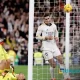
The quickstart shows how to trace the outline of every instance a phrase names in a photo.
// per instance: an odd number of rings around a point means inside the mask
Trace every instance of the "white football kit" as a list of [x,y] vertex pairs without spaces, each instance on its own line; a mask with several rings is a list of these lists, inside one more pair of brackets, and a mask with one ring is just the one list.
[[[60,50],[58,48],[56,44],[56,41],[54,40],[54,37],[58,37],[58,31],[57,31],[57,28],[56,25],[53,22],[52,25],[49,26],[44,23],[38,27],[37,33],[36,34],[37,39],[41,39],[41,37],[46,37],[46,36],[53,36],[53,40],[44,40],[42,39],[42,50],[43,50],[43,56],[44,56],[45,60],[48,60],[56,56],[58,56],[61,55]],[[40,37],[40,36],[42,36]],[[42,35],[41,35],[42,34]]]

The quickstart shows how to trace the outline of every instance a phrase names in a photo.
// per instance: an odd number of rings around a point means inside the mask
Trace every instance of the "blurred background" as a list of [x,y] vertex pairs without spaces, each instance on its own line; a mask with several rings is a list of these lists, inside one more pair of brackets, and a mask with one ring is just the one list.
[[[17,71],[18,69],[18,72],[23,72],[24,74],[24,71],[26,76],[27,74],[27,67],[25,65],[29,64],[28,63],[28,37],[29,19],[29,0],[0,0],[0,27],[4,34],[6,39],[5,42],[5,46],[4,46],[7,51],[10,50],[14,51],[16,55],[15,58],[14,64],[17,65],[16,68]],[[35,5],[34,12],[34,37],[33,42],[34,40],[33,49],[33,54],[34,60],[33,58],[34,64],[34,65],[38,64],[45,65],[43,64],[48,64],[48,62],[44,61],[44,59],[42,55],[41,48],[41,41],[36,40],[36,32],[38,27],[43,21],[43,17],[45,13],[51,13],[52,17],[52,18],[54,22],[57,26],[59,33],[59,42],[60,42],[59,46],[58,46],[60,50],[63,55],[64,59],[65,59],[65,27],[65,19],[66,19],[64,10],[63,9],[64,6],[66,2],[65,0],[35,0],[35,2],[34,7]],[[73,9],[70,15],[71,22],[70,23],[70,61],[70,65],[78,65],[79,68],[80,62],[80,0],[72,0],[71,3],[73,7]],[[35,58],[39,58],[43,60],[40,62],[36,62]],[[21,66],[19,66],[20,64]],[[24,66],[22,66],[23,64]],[[36,55],[37,54],[39,55]],[[22,71],[21,70],[22,68]]]
[[7,50],[11,49],[15,51],[16,54],[18,59],[17,62],[18,60],[17,64],[20,65],[27,65],[27,59],[28,51],[27,53],[28,49],[27,50],[28,44],[27,46],[28,42],[28,29],[29,21],[28,23],[29,19],[28,17],[29,13],[29,1],[25,0],[0,0],[0,27],[2,31],[3,31],[6,38],[5,45],[5,49]]

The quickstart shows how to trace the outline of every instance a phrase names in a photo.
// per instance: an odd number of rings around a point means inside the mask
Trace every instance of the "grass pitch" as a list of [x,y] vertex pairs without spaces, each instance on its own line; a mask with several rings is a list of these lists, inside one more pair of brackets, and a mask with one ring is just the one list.
[[[38,65],[39,66],[33,66],[33,80],[50,80],[51,78],[50,77],[49,66],[47,65],[42,66]],[[26,75],[26,80],[27,80],[27,77],[28,73],[27,75],[28,70],[28,66],[27,65],[23,66],[22,65],[20,66],[15,66],[15,72],[18,73],[24,73],[25,77]],[[57,66],[54,71],[54,75],[55,73],[54,77],[55,76],[57,80],[61,80],[62,78],[62,74],[58,74],[59,72],[59,68]]]
[[[39,66],[33,66],[33,80],[50,80],[51,79],[50,76],[49,65],[45,65],[43,66],[37,65]],[[15,66],[15,72],[17,73],[21,73],[19,72],[24,73],[25,77],[26,75],[26,80],[27,80],[27,78],[28,72],[27,74],[28,70],[28,66],[27,65],[23,66]],[[63,80],[63,78],[62,74],[59,74],[59,67],[57,66],[54,71],[54,75],[57,80]],[[79,69],[80,71],[80,66],[73,66],[75,67],[70,67],[75,70],[75,69]],[[75,77],[77,76],[80,76],[80,73],[76,74],[78,73],[72,73],[74,74],[70,74]],[[76,80],[77,80],[77,79],[76,78]],[[79,78],[79,80],[80,80],[80,79]]]

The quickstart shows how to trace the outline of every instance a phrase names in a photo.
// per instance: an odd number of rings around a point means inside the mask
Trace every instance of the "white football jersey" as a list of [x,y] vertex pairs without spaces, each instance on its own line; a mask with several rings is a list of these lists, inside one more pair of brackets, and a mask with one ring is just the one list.
[[[53,22],[51,26],[49,26],[44,23],[43,24],[39,26],[37,31],[36,36],[38,35],[44,37],[49,36],[58,37],[58,33],[56,25],[55,25]],[[42,50],[46,50],[53,51],[57,48],[56,42],[53,37],[53,40],[42,40]]]

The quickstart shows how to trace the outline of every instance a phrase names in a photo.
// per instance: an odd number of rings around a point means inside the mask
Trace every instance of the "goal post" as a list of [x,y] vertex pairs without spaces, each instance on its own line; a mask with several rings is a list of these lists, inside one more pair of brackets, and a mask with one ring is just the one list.
[[[69,75],[69,56],[70,50],[69,52],[70,48],[69,50],[70,46],[69,44],[70,42],[70,13],[66,13],[66,26],[65,30],[66,28],[65,32],[66,30],[65,35],[65,55],[66,53],[65,62],[65,66],[67,71],[67,75]],[[66,0],[66,4],[70,4],[70,0]]]
[[34,0],[29,0],[29,33],[28,46],[28,80],[33,80],[33,35],[34,21]]

